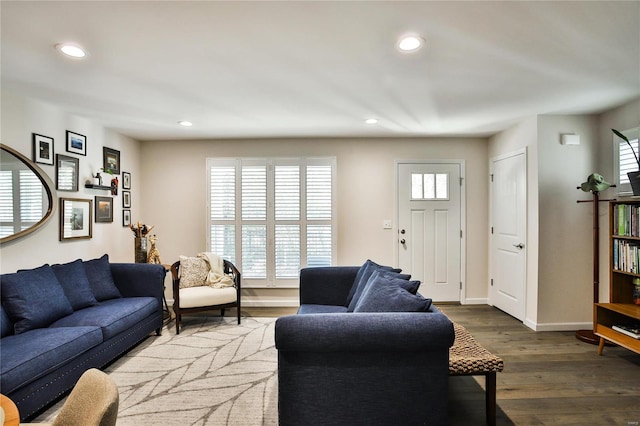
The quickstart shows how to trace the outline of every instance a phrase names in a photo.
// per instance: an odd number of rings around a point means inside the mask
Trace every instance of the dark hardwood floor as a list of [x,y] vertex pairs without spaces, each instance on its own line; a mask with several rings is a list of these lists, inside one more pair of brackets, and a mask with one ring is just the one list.
[[[497,309],[486,305],[438,305],[451,319],[467,328],[479,343],[504,360],[505,370],[497,375],[497,425],[640,425],[640,355],[617,346],[606,346],[602,356],[597,356],[597,347],[577,340],[574,332],[534,332],[512,317]],[[455,425],[481,425],[485,423],[484,377],[450,377],[450,424]],[[242,311],[249,316],[278,316],[295,313],[296,308],[247,308]]]

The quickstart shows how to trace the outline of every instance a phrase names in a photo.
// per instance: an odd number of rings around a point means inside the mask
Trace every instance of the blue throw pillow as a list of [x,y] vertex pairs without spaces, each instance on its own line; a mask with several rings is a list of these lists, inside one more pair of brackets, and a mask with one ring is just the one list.
[[14,329],[14,325],[13,323],[7,314],[2,304],[0,302],[0,337],[4,337],[13,334]]
[[400,270],[395,270],[388,266],[382,266],[370,260],[367,260],[360,269],[357,274],[349,294],[352,298],[347,297],[348,303],[348,307],[347,312],[353,312],[358,301],[361,296],[368,281],[373,273],[377,271],[395,272],[394,271],[400,272]]
[[55,321],[74,312],[73,309],[53,271],[49,265],[45,265],[38,268],[20,271],[16,273],[2,275],[1,280],[2,303],[7,313],[14,323],[14,333],[18,334],[29,330],[46,327]]
[[64,264],[53,265],[52,269],[63,289],[67,298],[71,304],[73,309],[77,310],[94,305],[98,303],[93,293],[88,280],[82,260],[78,260]]
[[421,282],[388,277],[383,274],[378,274],[367,286],[353,312],[421,312],[428,311],[433,300],[425,298],[416,291]]
[[102,301],[122,297],[114,282],[109,261],[108,255],[106,254],[99,258],[83,262],[88,280],[93,294],[98,301]]

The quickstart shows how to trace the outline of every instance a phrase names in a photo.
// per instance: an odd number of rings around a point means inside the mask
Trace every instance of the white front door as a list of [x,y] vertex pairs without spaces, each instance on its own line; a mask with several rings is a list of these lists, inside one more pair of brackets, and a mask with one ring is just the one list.
[[527,220],[526,216],[527,190],[526,172],[526,151],[521,151],[491,160],[491,261],[490,299],[493,305],[523,322],[525,315],[526,257],[527,246],[526,235]]
[[460,301],[461,281],[461,163],[398,163],[397,177],[398,187],[398,265],[404,272],[412,274],[412,279],[421,281],[419,293],[436,301]]

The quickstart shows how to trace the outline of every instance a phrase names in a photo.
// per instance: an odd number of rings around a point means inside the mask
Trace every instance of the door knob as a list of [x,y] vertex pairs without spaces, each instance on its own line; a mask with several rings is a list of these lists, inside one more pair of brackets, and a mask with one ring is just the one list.
[[404,238],[400,240],[400,243],[404,245],[406,242],[406,241]]
[[520,243],[516,245],[514,244],[513,246],[517,248],[522,250],[524,248],[524,244],[522,243]]
[[402,234],[405,234],[406,233],[405,229],[403,229],[399,232]]

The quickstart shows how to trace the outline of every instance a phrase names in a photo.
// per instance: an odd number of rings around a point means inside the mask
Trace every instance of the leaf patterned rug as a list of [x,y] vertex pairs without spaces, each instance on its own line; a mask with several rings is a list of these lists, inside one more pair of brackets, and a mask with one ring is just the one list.
[[[118,385],[120,398],[117,426],[172,425],[180,426],[231,425],[277,425],[277,352],[274,345],[274,330],[276,318],[242,318],[242,325],[237,325],[235,317],[203,316],[184,316],[180,335],[176,335],[174,321],[164,328],[162,336],[152,336],[105,369]],[[37,422],[50,422],[62,405],[61,401],[32,421]]]

